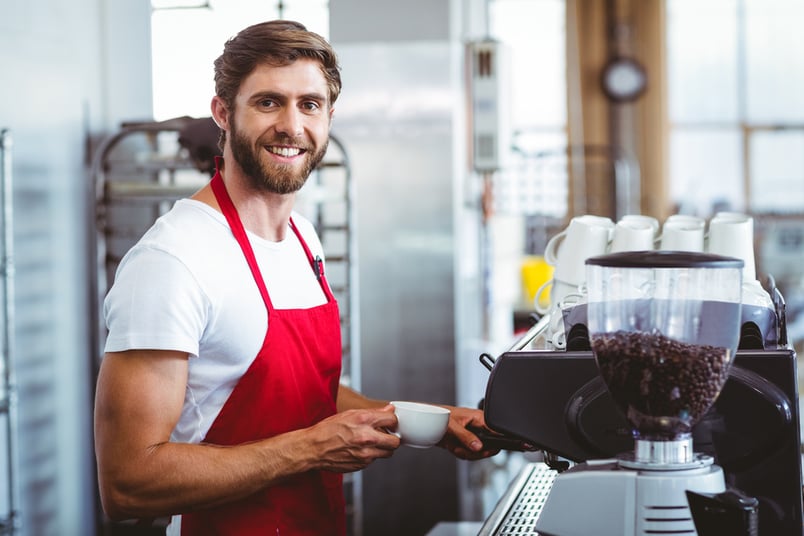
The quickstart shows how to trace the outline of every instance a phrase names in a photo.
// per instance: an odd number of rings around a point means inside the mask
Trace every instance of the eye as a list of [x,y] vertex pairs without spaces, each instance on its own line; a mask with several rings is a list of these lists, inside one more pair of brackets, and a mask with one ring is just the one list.
[[316,101],[304,101],[301,105],[302,109],[306,111],[307,112],[314,112],[318,111],[321,107],[320,103]]
[[276,106],[276,101],[272,99],[268,98],[263,98],[265,99],[262,99],[257,102],[258,106],[265,108],[269,108],[275,106]]

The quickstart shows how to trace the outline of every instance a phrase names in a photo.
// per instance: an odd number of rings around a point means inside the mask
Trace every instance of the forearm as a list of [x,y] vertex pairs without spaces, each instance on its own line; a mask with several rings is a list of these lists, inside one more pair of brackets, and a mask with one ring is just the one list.
[[386,406],[390,402],[383,400],[369,398],[346,386],[340,384],[337,399],[337,411],[342,412],[351,409],[378,409]]
[[99,452],[99,479],[102,499],[105,511],[113,519],[164,516],[223,504],[251,495],[292,475],[314,469],[321,454],[316,448],[312,429],[306,429],[283,434],[267,440],[230,447],[205,444],[163,443],[139,450],[106,448]]

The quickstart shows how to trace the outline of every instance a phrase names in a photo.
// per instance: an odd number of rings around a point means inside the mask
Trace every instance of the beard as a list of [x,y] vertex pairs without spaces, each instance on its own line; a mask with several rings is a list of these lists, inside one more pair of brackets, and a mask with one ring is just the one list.
[[[253,144],[246,134],[239,130],[232,117],[231,123],[230,142],[233,157],[249,180],[252,187],[258,190],[279,194],[288,194],[296,192],[305,184],[308,177],[319,164],[327,151],[328,138],[319,149],[303,147],[304,151],[301,155],[306,159],[300,169],[288,164],[269,163],[262,160],[263,144]],[[270,141],[270,145],[299,145],[293,143],[293,138],[282,135]]]

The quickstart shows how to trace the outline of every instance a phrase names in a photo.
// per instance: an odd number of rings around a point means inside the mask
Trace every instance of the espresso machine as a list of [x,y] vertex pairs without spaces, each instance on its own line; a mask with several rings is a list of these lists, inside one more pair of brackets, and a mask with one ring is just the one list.
[[[769,307],[743,295],[742,260],[703,253],[645,251],[617,253],[586,259],[587,283],[585,299],[560,312],[567,346],[560,350],[526,350],[527,342],[551,323],[543,316],[516,345],[498,357],[481,356],[481,360],[491,371],[483,404],[486,424],[502,434],[502,444],[543,451],[545,463],[528,463],[485,522],[480,534],[537,534],[547,536],[640,536],[658,534],[776,536],[802,536],[802,483],[796,357],[787,340],[783,297],[768,278]],[[512,533],[500,527],[518,525]]]

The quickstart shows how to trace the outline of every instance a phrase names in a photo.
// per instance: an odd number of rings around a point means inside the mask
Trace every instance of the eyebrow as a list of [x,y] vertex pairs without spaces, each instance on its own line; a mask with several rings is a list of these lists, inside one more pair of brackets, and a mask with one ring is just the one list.
[[[272,91],[262,91],[254,94],[249,98],[249,102],[257,102],[266,98],[282,102],[288,101],[287,95],[283,93]],[[316,92],[300,95],[299,100],[303,101],[312,100],[324,103],[329,103],[326,95]]]

